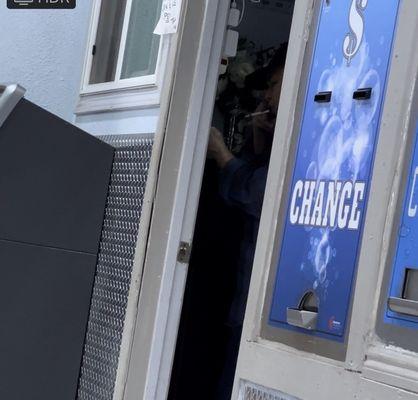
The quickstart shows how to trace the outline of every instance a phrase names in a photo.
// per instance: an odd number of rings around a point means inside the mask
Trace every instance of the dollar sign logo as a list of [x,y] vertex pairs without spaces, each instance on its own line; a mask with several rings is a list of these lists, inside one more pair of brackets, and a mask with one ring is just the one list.
[[364,19],[363,14],[368,4],[368,0],[353,0],[350,8],[349,21],[349,27],[350,31],[347,34],[344,40],[343,46],[343,50],[344,56],[347,60],[347,64],[350,65],[352,59],[357,53],[359,49],[363,39],[364,31]]

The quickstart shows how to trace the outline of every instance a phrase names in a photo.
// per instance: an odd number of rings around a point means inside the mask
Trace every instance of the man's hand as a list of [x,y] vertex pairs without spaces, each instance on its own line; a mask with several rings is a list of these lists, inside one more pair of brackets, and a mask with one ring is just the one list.
[[222,168],[234,157],[225,144],[223,137],[220,131],[214,127],[211,127],[209,135],[208,152],[207,151],[208,158],[215,159],[219,167]]
[[[274,128],[276,124],[276,119],[272,117],[271,113],[272,112],[254,116],[253,119],[253,125],[255,129],[260,130],[266,131],[268,133],[272,133],[274,132]],[[255,112],[262,112],[268,110],[268,106],[263,102],[256,108]]]
[[[253,138],[254,150],[255,154],[260,154],[263,152],[266,145],[266,140],[265,135],[273,135],[275,126],[276,119],[272,117],[271,112],[253,117]],[[263,101],[257,108],[254,112],[262,112],[269,109]]]

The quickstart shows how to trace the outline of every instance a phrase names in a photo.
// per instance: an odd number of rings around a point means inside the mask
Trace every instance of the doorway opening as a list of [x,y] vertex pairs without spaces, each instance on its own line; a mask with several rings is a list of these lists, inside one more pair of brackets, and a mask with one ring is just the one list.
[[230,399],[231,395],[256,242],[273,135],[293,12],[294,0],[232,0],[232,7],[239,7],[241,14],[239,26],[233,29],[240,33],[237,56],[223,61],[225,71],[219,77],[207,158],[203,179],[196,225],[171,378],[168,400],[219,400]]

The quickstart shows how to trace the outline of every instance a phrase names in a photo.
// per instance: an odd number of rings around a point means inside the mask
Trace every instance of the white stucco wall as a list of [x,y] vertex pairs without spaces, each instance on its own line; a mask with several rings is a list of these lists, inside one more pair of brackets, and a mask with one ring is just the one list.
[[79,0],[75,10],[9,10],[3,0],[0,5],[0,83],[17,82],[27,89],[26,98],[93,134],[150,133],[155,132],[159,113],[159,108],[123,112],[103,113],[82,116],[76,119],[74,112],[78,99],[91,13],[92,0]]
[[91,1],[83,0],[77,2],[76,10],[9,10],[6,6],[6,1],[0,1],[0,82],[18,82],[27,89],[26,98],[55,113],[69,121],[74,122],[74,111],[78,96],[91,8]]
[[144,134],[153,133],[156,131],[159,115],[159,107],[155,108],[149,108],[141,110],[131,110],[108,113],[101,113],[89,115],[84,115],[78,116],[75,122],[82,129],[94,135],[101,135],[108,134],[112,135],[117,134]]

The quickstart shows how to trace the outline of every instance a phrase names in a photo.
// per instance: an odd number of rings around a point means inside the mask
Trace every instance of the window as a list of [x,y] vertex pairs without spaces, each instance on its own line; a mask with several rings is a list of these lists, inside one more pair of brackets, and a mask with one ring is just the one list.
[[[155,105],[159,103],[160,85],[163,72],[165,53],[164,38],[152,33],[159,19],[163,0],[94,0],[92,23],[87,52],[83,77],[80,102],[77,108],[79,114],[110,109],[121,109]],[[126,102],[130,103],[124,106]]]

